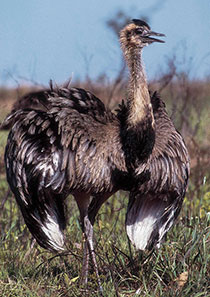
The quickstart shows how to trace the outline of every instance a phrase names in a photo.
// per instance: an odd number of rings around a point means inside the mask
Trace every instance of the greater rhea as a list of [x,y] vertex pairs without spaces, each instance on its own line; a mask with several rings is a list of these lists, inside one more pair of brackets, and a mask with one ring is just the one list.
[[26,224],[34,237],[41,246],[48,249],[59,251],[64,249],[64,238],[63,231],[66,225],[64,201],[69,194],[73,195],[77,203],[80,213],[82,227],[86,240],[82,274],[84,281],[87,282],[88,260],[91,255],[98,281],[100,283],[93,245],[93,226],[96,215],[102,204],[119,189],[130,191],[130,195],[126,220],[126,229],[131,242],[139,249],[143,250],[158,246],[180,211],[187,184],[189,169],[189,157],[182,137],[176,130],[165,110],[164,104],[156,93],[151,97],[148,90],[145,72],[142,66],[141,55],[143,47],[154,42],[164,42],[154,37],[165,35],[153,32],[145,22],[140,20],[133,20],[120,33],[120,42],[130,74],[126,103],[121,104],[116,115],[107,109],[101,101],[89,92],[79,88],[55,87],[30,96],[38,103],[36,108],[23,108],[15,110],[5,119],[4,126],[13,124],[9,135],[5,153],[7,180],[21,210]]

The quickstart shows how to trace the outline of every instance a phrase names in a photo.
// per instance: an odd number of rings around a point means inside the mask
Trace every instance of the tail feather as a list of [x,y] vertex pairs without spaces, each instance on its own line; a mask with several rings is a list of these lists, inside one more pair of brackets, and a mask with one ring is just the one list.
[[161,243],[169,229],[171,228],[180,211],[181,206],[182,202],[182,198],[176,197],[172,202],[162,196],[157,198],[145,196],[146,197],[130,197],[126,218],[126,230],[129,238],[134,245],[137,249],[142,250],[151,249],[156,246],[159,248]]

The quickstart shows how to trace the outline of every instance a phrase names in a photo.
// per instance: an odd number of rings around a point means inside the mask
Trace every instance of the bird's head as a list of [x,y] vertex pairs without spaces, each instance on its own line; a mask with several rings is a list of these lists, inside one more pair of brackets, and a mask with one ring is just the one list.
[[132,22],[127,25],[121,30],[120,35],[120,42],[123,48],[134,47],[142,48],[145,46],[154,42],[159,42],[164,43],[164,41],[160,39],[154,38],[157,36],[166,36],[163,34],[152,31],[148,24],[144,21],[136,19],[133,19]]

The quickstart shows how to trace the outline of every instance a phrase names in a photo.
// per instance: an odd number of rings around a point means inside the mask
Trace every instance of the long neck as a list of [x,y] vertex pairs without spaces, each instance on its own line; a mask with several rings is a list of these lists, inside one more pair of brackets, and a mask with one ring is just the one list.
[[140,123],[150,119],[152,125],[153,127],[154,121],[153,113],[152,109],[145,72],[142,63],[142,56],[141,49],[131,47],[133,48],[129,48],[124,52],[126,61],[129,68],[130,73],[130,77],[128,91],[128,114],[127,123],[129,127],[135,127]]
[[130,77],[128,90],[126,120],[123,127],[122,134],[122,138],[123,148],[125,152],[125,156],[127,168],[132,171],[136,172],[137,168],[140,175],[139,170],[144,170],[143,164],[146,164],[148,158],[152,152],[154,146],[155,140],[155,125],[152,107],[149,94],[146,77],[142,64],[141,57],[141,50],[136,47],[131,47],[127,46],[123,48],[122,46],[126,61],[130,71]]

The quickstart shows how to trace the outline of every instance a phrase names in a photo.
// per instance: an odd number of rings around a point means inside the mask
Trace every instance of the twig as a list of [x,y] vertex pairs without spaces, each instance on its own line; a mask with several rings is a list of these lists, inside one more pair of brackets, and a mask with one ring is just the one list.
[[54,259],[58,257],[66,256],[70,254],[71,255],[72,255],[76,258],[78,259],[79,257],[80,261],[82,257],[78,255],[77,255],[71,251],[69,251],[65,252],[59,253],[53,256],[45,261],[44,261],[41,263],[35,268],[36,270],[46,262],[50,263],[48,262],[50,262]]

